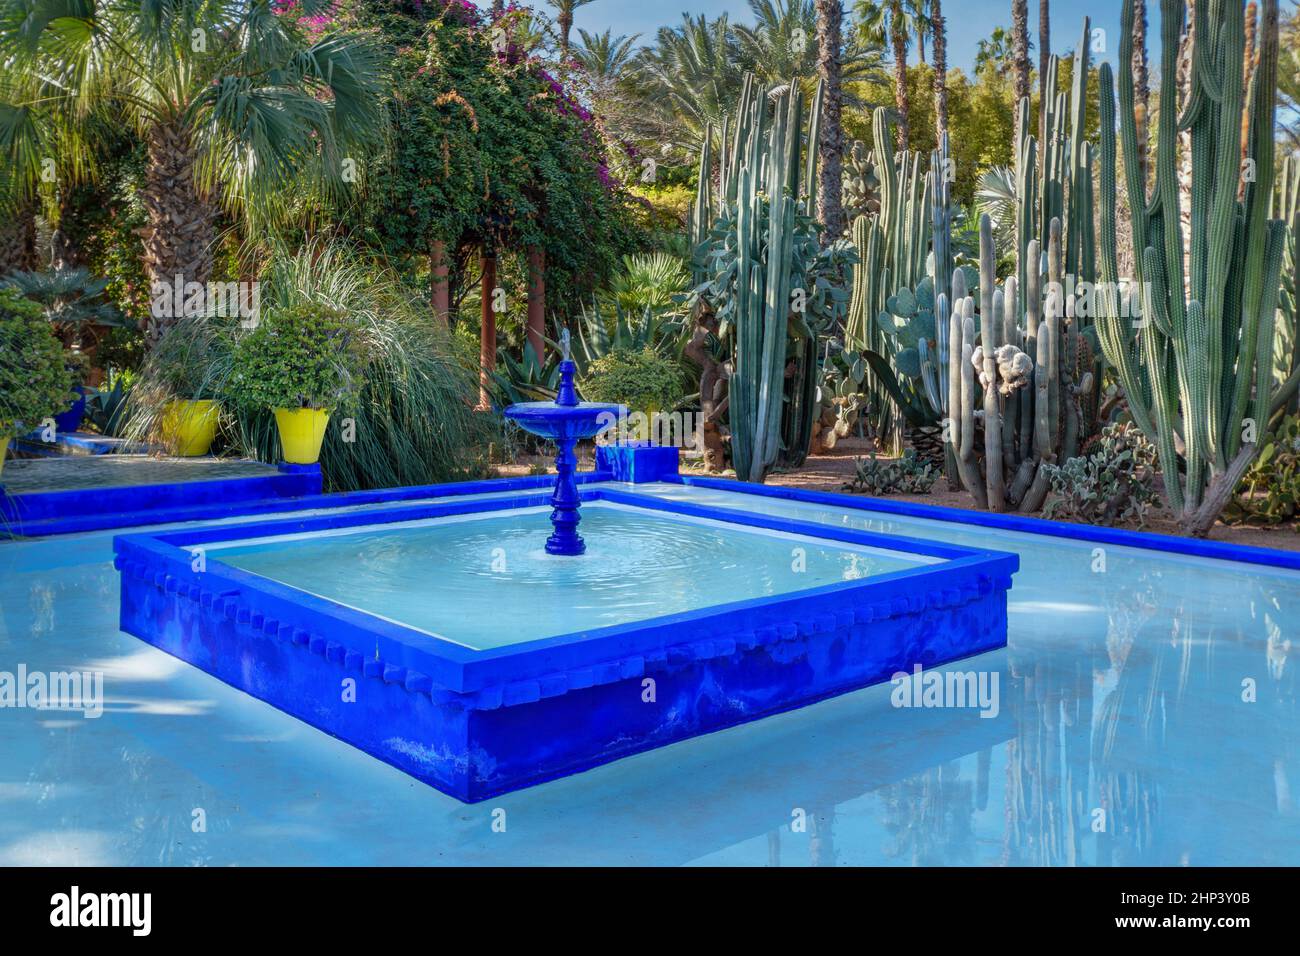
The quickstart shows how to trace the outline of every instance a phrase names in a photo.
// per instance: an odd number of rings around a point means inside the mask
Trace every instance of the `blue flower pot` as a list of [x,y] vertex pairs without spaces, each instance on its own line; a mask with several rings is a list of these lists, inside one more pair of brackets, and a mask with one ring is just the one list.
[[67,410],[55,416],[56,427],[58,432],[65,433],[75,432],[79,430],[83,420],[86,406],[86,389],[78,385],[74,390],[77,396]]

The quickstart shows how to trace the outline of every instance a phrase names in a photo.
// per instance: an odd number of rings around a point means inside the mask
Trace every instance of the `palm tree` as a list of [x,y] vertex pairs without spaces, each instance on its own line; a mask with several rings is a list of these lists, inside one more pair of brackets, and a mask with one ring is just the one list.
[[[208,282],[213,272],[218,207],[263,219],[294,179],[309,171],[329,195],[340,191],[366,148],[377,140],[381,122],[379,64],[373,45],[359,36],[327,32],[312,40],[296,18],[327,16],[331,5],[325,0],[301,0],[292,13],[281,15],[271,0],[87,0],[71,5],[64,0],[8,0],[0,8],[0,53],[22,76],[40,76],[61,89],[80,116],[98,108],[113,109],[148,148],[144,182],[139,194],[149,219],[144,234],[144,265],[151,283]],[[155,340],[171,319],[153,318],[150,335]]]
[[738,25],[733,28],[743,69],[753,72],[767,83],[784,83],[796,76],[807,76],[818,61],[811,41],[814,33],[819,27],[814,0],[748,0],[755,21],[753,26]]
[[855,11],[857,18],[857,32],[861,40],[869,44],[883,44],[887,42],[891,45],[892,53],[899,147],[905,149],[909,143],[910,109],[906,68],[907,63],[906,54],[909,37],[913,26],[902,0],[857,0]]
[[909,145],[910,108],[906,74],[906,28],[902,8],[901,0],[888,0],[889,16],[889,31],[894,61],[895,87],[896,104],[899,115],[898,131],[899,135],[899,149],[906,150]]
[[819,134],[820,176],[818,195],[818,218],[826,229],[825,239],[839,238],[845,231],[845,217],[842,202],[843,159],[844,137],[842,122],[843,94],[841,65],[843,9],[840,0],[817,0],[818,71],[823,87],[823,112]]
[[1015,70],[1014,96],[1017,104],[1030,95],[1030,78],[1031,70],[1029,58],[1028,14],[1027,0],[1012,0],[1012,17],[1013,51]]
[[931,10],[932,0],[905,0],[905,7],[904,16],[911,32],[915,35],[918,48],[918,58],[920,63],[926,64],[926,40],[934,35],[934,26],[933,15]]
[[937,142],[941,143],[948,130],[946,39],[946,24],[942,11],[941,0],[932,0],[930,14],[930,27],[933,37],[934,63],[934,77],[933,84],[935,103]]
[[635,138],[656,140],[666,147],[678,146],[693,150],[702,142],[706,131],[711,126],[720,127],[724,116],[733,107],[739,95],[743,76],[737,43],[725,14],[711,22],[703,15],[693,16],[683,13],[680,26],[659,28],[654,44],[642,49],[635,60],[640,115],[633,118],[637,127]]
[[567,60],[570,50],[570,37],[574,21],[574,14],[578,8],[594,1],[595,0],[547,0],[548,4],[557,10],[556,22],[560,29],[560,38],[562,58]]
[[579,28],[581,45],[573,50],[574,57],[583,68],[591,82],[599,88],[607,88],[618,82],[633,60],[635,52],[634,46],[640,35],[612,37],[612,30],[607,29],[603,34],[592,34]]
[[[754,20],[754,26],[736,26],[732,28],[737,44],[737,52],[742,70],[753,73],[765,82],[773,85],[787,83],[794,77],[808,77],[819,69],[819,48],[811,40],[821,31],[820,0],[748,0]],[[842,81],[875,80],[881,66],[879,51],[862,36],[852,38],[848,44],[840,43],[839,63]],[[843,13],[841,8],[840,19],[842,40]]]

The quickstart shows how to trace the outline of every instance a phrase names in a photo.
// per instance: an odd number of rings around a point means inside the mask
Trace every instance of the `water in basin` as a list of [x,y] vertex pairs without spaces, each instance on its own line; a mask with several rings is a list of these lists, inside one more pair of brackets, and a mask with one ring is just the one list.
[[261,540],[255,543],[204,547],[210,558],[478,650],[706,608],[713,605],[784,594],[933,563],[931,558],[646,511],[607,503],[591,503],[583,508],[587,553],[579,558],[547,555],[543,546],[552,529],[545,508],[485,517],[473,516]]

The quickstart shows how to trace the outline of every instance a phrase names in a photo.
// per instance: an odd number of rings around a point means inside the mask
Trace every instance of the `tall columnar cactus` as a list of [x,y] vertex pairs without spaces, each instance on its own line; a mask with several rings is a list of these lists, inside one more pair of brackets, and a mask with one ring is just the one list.
[[[1243,76],[1245,29],[1242,5],[1234,0],[1198,0],[1195,6],[1190,97],[1179,116],[1173,108],[1160,110],[1154,191],[1149,203],[1140,177],[1132,75],[1126,68],[1119,71],[1120,130],[1136,260],[1136,287],[1123,297],[1118,290],[1115,207],[1117,170],[1114,81],[1108,64],[1100,72],[1100,290],[1097,326],[1101,343],[1125,390],[1132,418],[1157,446],[1170,504],[1186,533],[1206,535],[1256,454],[1256,443],[1274,407],[1274,319],[1287,224],[1269,218],[1274,176],[1274,121],[1278,43],[1278,0],[1265,0],[1258,62],[1247,102]],[[1179,33],[1186,16],[1183,0],[1161,0],[1161,90],[1176,90]],[[1176,147],[1180,128],[1190,132],[1192,174],[1189,267],[1185,275]],[[1129,63],[1134,7],[1125,0],[1122,14],[1120,63]],[[1241,112],[1250,103],[1249,138],[1243,164]],[[1133,321],[1131,303],[1140,294],[1141,326]],[[1245,175],[1244,199],[1237,198]]]
[[[852,239],[859,257],[844,336],[845,348],[854,353],[890,354],[890,341],[878,320],[890,296],[900,289],[914,289],[926,274],[931,238],[933,174],[922,172],[920,154],[909,152],[895,153],[889,112],[879,107],[873,114],[873,150],[871,157],[877,185],[878,211],[875,215],[857,217],[852,226]],[[876,411],[875,427],[879,435],[898,438],[902,423],[891,396],[874,372],[869,372],[865,385]]]
[[[718,339],[730,345],[731,365],[727,403],[733,467],[741,480],[760,481],[778,460],[796,466],[805,458],[820,409],[818,403],[817,335],[842,317],[848,295],[839,287],[853,258],[851,246],[842,242],[823,247],[810,214],[815,166],[803,149],[805,142],[815,143],[820,95],[814,98],[811,113],[805,112],[803,95],[796,83],[768,91],[752,75],[745,77],[735,117],[723,128],[716,196],[702,188],[692,218],[695,223],[713,216],[706,239],[697,247],[695,265],[704,278],[695,291],[716,313]],[[709,181],[711,171],[701,162],[701,183]]]
[[1290,412],[1300,412],[1299,390],[1300,382],[1300,333],[1297,296],[1300,292],[1297,283],[1298,244],[1300,240],[1300,156],[1293,155],[1286,158],[1282,165],[1282,173],[1272,213],[1273,217],[1281,220],[1288,226],[1283,261],[1275,338],[1274,381],[1278,396],[1277,401],[1283,402]]

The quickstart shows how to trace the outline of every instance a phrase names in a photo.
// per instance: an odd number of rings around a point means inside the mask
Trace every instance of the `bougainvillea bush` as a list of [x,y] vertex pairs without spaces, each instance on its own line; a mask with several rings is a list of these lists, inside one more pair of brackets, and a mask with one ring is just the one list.
[[[395,6],[363,0],[354,11],[359,23],[377,30],[390,47],[389,146],[368,177],[368,202],[358,225],[393,260],[418,269],[427,263],[434,242],[442,242],[461,265],[482,246],[503,255],[538,246],[546,253],[547,305],[557,311],[576,308],[638,243],[631,196],[608,170],[606,141],[595,118],[526,50],[522,14],[509,13],[491,24],[458,2]],[[472,282],[453,269],[453,285]]]

